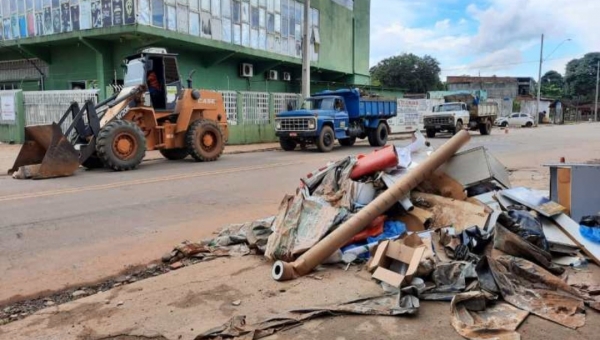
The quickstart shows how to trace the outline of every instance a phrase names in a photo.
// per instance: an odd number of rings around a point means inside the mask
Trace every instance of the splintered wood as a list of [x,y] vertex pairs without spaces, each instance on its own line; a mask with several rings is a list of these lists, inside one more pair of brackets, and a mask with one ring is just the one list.
[[[412,192],[411,197],[414,204],[418,206],[420,205],[425,209],[433,214],[433,220],[430,229],[437,229],[451,226],[455,228],[455,232],[459,233],[466,229],[475,226],[484,229],[489,218],[489,214],[484,207],[467,202],[419,192]],[[424,205],[418,202],[425,203]]]

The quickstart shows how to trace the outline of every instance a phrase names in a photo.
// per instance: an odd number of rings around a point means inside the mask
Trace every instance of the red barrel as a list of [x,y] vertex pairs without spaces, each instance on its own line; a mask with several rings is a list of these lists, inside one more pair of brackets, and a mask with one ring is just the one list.
[[351,173],[350,177],[355,180],[367,175],[390,168],[396,167],[398,163],[398,157],[396,149],[392,144],[381,149],[375,151],[367,155],[359,155],[358,160]]

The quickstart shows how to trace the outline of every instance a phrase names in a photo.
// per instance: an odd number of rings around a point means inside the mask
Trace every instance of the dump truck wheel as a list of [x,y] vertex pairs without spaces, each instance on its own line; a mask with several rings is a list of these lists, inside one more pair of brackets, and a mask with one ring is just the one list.
[[333,129],[329,126],[323,126],[320,136],[317,138],[316,143],[318,149],[322,152],[329,152],[333,150],[334,143],[335,141],[335,137]]
[[426,129],[426,134],[428,138],[434,138],[436,135],[436,130],[432,129],[428,129],[427,131]]
[[225,146],[223,133],[218,124],[212,121],[204,120],[197,120],[191,124],[187,131],[186,140],[188,151],[196,161],[214,161],[218,159],[223,152]]
[[479,125],[480,134],[483,135],[488,135],[491,133],[492,125],[491,121],[490,120],[486,120],[485,122]]
[[374,147],[379,147],[384,146],[386,145],[389,133],[387,126],[383,123],[380,123],[376,129],[373,129],[369,131],[368,140],[369,140],[369,144]]
[[280,138],[279,142],[281,147],[284,151],[294,151],[297,145],[296,141],[292,140],[293,139]]
[[340,145],[348,147],[350,147],[354,145],[356,141],[356,137],[349,137],[351,138],[341,139],[339,141]]
[[82,164],[85,168],[90,169],[95,169],[104,168],[104,164],[102,160],[97,156],[97,153],[94,153],[85,161]]
[[172,149],[163,149],[159,150],[162,156],[169,160],[181,160],[186,158],[189,154],[189,152],[187,148],[176,148]]
[[458,133],[459,132],[464,129],[462,121],[459,120],[456,124],[455,129],[454,129],[452,134],[454,135]]
[[101,130],[97,138],[96,147],[98,158],[108,167],[117,171],[125,171],[135,169],[142,161],[145,155],[146,147],[146,142],[144,134],[137,124],[129,121],[117,120],[106,124]]

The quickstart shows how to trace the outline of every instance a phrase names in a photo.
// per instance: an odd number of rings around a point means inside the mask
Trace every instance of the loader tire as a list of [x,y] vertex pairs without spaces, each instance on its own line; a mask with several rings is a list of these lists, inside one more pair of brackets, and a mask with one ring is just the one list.
[[203,161],[207,162],[212,161],[216,161],[222,154],[224,150],[225,144],[223,133],[219,125],[215,122],[201,119],[193,122],[188,129],[186,136],[186,142],[188,151],[196,161]]
[[382,122],[378,125],[376,129],[370,129],[368,135],[368,140],[370,145],[374,147],[381,147],[386,145],[389,133],[389,131],[386,124]]
[[143,132],[137,124],[129,121],[119,120],[115,120],[105,125],[99,132],[96,143],[96,150],[98,157],[107,167],[117,171],[125,171],[137,168],[145,156],[146,148],[146,141]]
[[187,148],[176,148],[172,149],[163,149],[159,150],[162,156],[169,160],[181,160],[186,158],[189,154],[189,152]]
[[94,153],[86,160],[82,163],[83,166],[88,169],[95,169],[104,168],[104,164],[102,160],[98,157],[97,153]]

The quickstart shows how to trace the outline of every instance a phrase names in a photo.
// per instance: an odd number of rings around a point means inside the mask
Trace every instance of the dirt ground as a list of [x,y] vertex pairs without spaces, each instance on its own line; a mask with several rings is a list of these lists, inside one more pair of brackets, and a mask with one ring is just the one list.
[[[162,339],[192,339],[202,332],[222,324],[237,315],[247,315],[247,323],[253,323],[292,309],[328,305],[381,294],[382,290],[360,266],[353,266],[347,271],[339,267],[323,267],[313,275],[282,283],[270,280],[271,265],[260,257],[250,256],[242,258],[220,259],[187,267],[164,275],[120,287],[63,305],[47,308],[25,319],[0,327],[0,339],[18,340],[23,339],[117,339],[117,335],[139,336],[124,339]],[[450,325],[450,304],[443,302],[422,302],[418,315],[409,317],[387,317],[343,316],[318,319],[270,337],[274,339],[395,339],[418,335],[420,339],[462,339]],[[531,315],[519,329],[524,339],[596,339],[600,331],[600,314],[589,310],[585,326],[575,331]],[[591,265],[587,270],[572,274],[570,279],[582,282],[600,282],[600,269]],[[242,301],[238,307],[231,303],[237,300]]]

